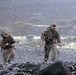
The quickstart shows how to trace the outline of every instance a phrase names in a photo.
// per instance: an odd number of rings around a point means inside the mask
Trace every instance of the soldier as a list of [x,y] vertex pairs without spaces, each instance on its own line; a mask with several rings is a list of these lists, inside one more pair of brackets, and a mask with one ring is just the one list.
[[56,58],[57,52],[56,54],[57,50],[57,43],[58,43],[60,47],[61,45],[61,43],[60,36],[57,30],[56,29],[56,24],[57,23],[53,22],[50,27],[49,27],[44,31],[42,33],[41,38],[44,44],[44,57],[45,63],[46,63],[49,57],[49,53],[51,49],[52,51],[52,56],[51,57],[53,62]]
[[4,32],[3,31],[1,35],[2,39],[0,42],[0,44],[2,51],[2,60],[3,58],[2,62],[5,66],[6,63],[10,64],[12,59],[13,59],[15,55],[14,44],[15,42],[13,38],[5,31]]

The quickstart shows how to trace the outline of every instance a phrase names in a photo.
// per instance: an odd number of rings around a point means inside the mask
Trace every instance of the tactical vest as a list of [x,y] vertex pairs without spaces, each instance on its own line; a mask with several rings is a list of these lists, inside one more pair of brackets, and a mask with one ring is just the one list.
[[57,32],[54,32],[54,33],[48,30],[46,31],[45,31],[44,35],[44,39],[46,43],[46,44],[50,44],[53,43],[53,39],[57,38],[57,34],[58,36]]

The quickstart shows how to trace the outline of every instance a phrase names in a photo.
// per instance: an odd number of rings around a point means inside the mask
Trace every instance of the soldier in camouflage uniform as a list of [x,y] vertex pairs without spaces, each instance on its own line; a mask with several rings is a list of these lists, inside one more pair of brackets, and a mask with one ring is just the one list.
[[53,22],[50,27],[49,27],[44,31],[42,33],[41,38],[44,44],[44,59],[46,63],[49,57],[49,53],[51,49],[52,51],[52,56],[51,57],[53,62],[56,58],[57,54],[57,43],[58,43],[60,47],[61,45],[61,43],[60,36],[57,30],[56,29],[56,24],[57,23]]
[[2,39],[0,42],[0,44],[2,51],[2,60],[3,58],[2,62],[5,66],[6,63],[9,63],[10,64],[12,59],[14,58],[15,54],[14,44],[15,42],[13,38],[5,31],[4,32],[3,31],[1,35]]

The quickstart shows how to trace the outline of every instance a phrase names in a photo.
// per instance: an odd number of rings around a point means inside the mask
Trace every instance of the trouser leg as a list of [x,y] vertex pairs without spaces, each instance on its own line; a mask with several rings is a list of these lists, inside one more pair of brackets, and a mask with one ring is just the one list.
[[50,50],[49,46],[45,46],[47,47],[44,47],[44,59],[46,63],[49,57],[49,54]]
[[9,65],[10,63],[13,59],[15,55],[15,51],[14,48],[11,48],[10,50],[10,54],[8,60]]
[[57,52],[57,48],[56,44],[52,44],[51,49],[52,47],[52,57],[51,55],[52,60],[55,60],[57,55],[56,56]]
[[7,61],[9,55],[9,51],[7,50],[3,50],[2,53],[2,58],[3,56],[2,63],[5,64],[7,63]]

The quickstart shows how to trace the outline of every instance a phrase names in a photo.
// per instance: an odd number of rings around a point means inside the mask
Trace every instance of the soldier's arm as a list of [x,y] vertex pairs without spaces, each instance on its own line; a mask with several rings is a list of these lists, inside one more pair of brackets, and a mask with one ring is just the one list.
[[15,42],[15,41],[12,37],[12,44],[16,43]]
[[57,43],[61,43],[61,40],[60,35],[57,31]]
[[0,40],[0,46],[4,45],[2,44],[2,40]]
[[12,46],[13,48],[15,41],[12,36],[9,35],[10,42],[9,40],[6,46]]
[[58,32],[57,38],[57,42],[59,46],[61,46],[61,42],[60,35]]
[[6,43],[3,43],[3,40],[0,41],[0,46],[3,47],[7,46],[6,45]]
[[43,30],[41,37],[41,38],[45,47],[46,43],[44,39],[45,30],[44,32]]
[[45,39],[44,41],[44,35],[45,31],[43,31],[41,35],[41,39],[44,43]]
[[10,39],[10,44],[14,44],[15,42],[14,38],[10,36],[11,41]]
[[0,40],[0,47],[2,45]]
[[14,47],[15,40],[12,38],[11,46]]

